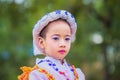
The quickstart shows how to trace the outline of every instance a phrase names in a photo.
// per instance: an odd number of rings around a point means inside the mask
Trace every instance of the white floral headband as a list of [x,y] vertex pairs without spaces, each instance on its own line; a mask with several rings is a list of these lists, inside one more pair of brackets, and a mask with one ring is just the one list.
[[76,24],[74,16],[72,14],[65,10],[57,10],[55,11],[54,11],[50,13],[47,14],[40,19],[35,25],[33,29],[33,41],[34,55],[43,54],[44,52],[45,51],[41,48],[40,47],[38,44],[38,40],[39,34],[42,30],[49,22],[59,19],[59,18],[64,19],[69,23],[72,31],[72,40],[74,37],[76,32],[77,26],[77,24]]

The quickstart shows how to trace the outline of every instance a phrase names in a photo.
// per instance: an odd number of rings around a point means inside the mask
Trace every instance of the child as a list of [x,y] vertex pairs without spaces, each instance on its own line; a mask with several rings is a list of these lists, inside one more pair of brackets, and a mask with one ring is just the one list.
[[68,53],[70,49],[71,43],[75,36],[76,31],[77,27],[74,17],[68,12],[64,10],[59,10],[52,12],[48,14],[41,18],[42,19],[38,21],[33,30],[33,41],[34,51],[34,55],[42,54],[46,56],[44,59],[36,59],[36,64],[33,68],[27,67],[22,67],[21,69],[23,70],[23,74],[18,77],[19,79],[20,80],[85,80],[85,79],[84,75],[81,70],[72,66],[66,62],[65,57]]

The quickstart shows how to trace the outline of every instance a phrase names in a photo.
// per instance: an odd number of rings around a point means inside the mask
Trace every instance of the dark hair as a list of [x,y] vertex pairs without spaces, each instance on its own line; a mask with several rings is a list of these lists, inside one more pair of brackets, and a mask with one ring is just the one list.
[[46,33],[48,29],[47,30],[47,26],[50,24],[48,23],[41,31],[39,34],[40,37],[45,38],[46,38]]
[[[48,23],[47,25],[44,27],[39,34],[40,37],[42,37],[42,38],[46,38],[46,33],[47,33],[48,27],[47,27],[51,23],[55,21],[58,21],[59,20],[65,21],[66,23],[68,23],[69,26],[71,25],[65,19],[61,19],[61,18],[57,19]],[[70,28],[71,29],[71,28]],[[71,31],[72,31],[72,30]]]

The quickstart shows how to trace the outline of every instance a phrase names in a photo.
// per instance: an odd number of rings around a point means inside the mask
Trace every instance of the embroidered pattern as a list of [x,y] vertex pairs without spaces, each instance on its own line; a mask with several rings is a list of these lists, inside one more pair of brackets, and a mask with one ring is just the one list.
[[[43,62],[47,62],[48,64],[48,66],[50,66],[57,72],[61,75],[67,78],[66,79],[66,80],[70,80],[69,79],[65,73],[65,72],[59,70],[59,68],[57,68],[56,64],[49,60],[41,60],[37,63],[39,64]],[[79,80],[79,76],[78,76],[75,66],[74,68],[74,64],[72,67],[69,63],[68,65],[70,69],[70,71],[72,71],[75,77],[75,80]]]

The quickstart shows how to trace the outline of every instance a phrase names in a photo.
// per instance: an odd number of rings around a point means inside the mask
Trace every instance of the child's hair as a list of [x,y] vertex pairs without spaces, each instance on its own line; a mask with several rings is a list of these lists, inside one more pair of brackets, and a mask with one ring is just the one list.
[[[62,21],[66,22],[69,26],[71,25],[64,19],[59,18],[59,19],[49,22],[41,31],[39,34],[39,36],[45,39],[46,38],[46,34],[48,30],[48,27],[47,26],[51,23],[57,21]],[[71,33],[72,33],[71,27],[70,27]]]
[[69,24],[71,31],[72,41],[74,39],[77,28],[77,26],[74,16],[72,14],[65,10],[58,10],[51,12],[42,17],[35,25],[33,29],[33,43],[34,51],[34,55],[43,54],[44,52],[44,50],[39,46],[38,41],[40,36],[44,38],[46,37],[47,27],[51,22],[55,21],[61,19],[59,20],[64,20],[65,21]]

